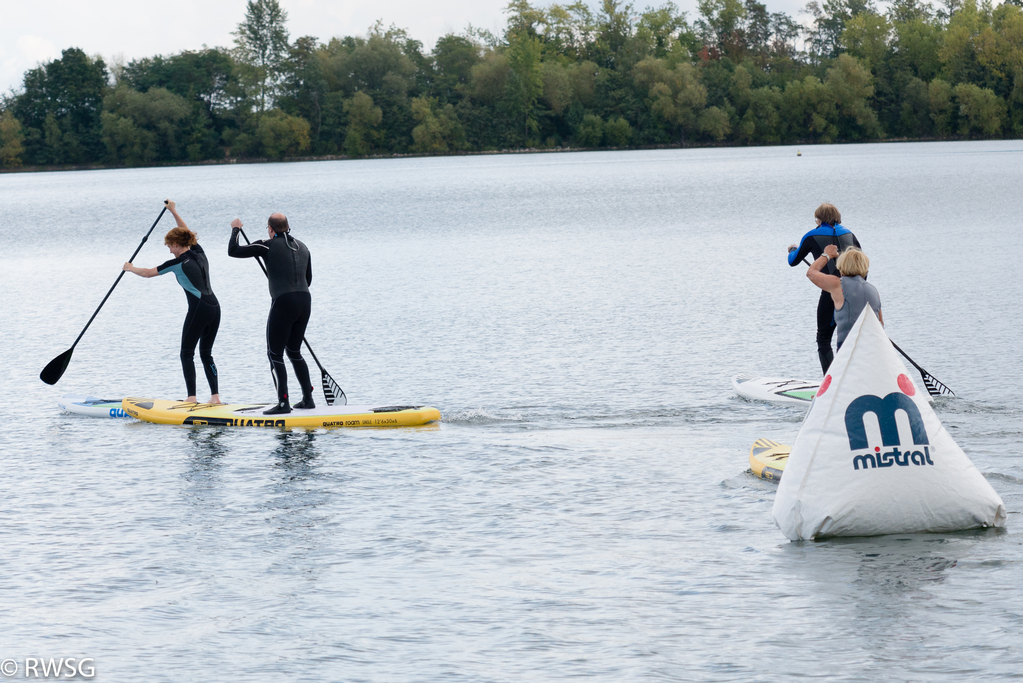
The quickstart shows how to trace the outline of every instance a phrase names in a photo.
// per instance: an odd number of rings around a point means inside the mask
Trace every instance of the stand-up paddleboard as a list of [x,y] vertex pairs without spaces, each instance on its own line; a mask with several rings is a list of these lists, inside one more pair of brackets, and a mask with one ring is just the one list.
[[[732,378],[733,387],[740,396],[746,399],[779,403],[810,405],[820,387],[820,380],[809,380],[763,377],[741,374]],[[933,402],[933,397],[925,393],[923,397],[929,402]]]
[[427,406],[348,405],[322,406],[309,410],[294,409],[291,413],[267,416],[262,413],[274,404],[235,404],[219,405],[144,398],[128,397],[121,404],[123,410],[133,417],[152,423],[178,425],[204,425],[250,427],[385,427],[419,426],[440,420],[440,412],[435,408]]
[[746,399],[783,403],[808,405],[812,401],[820,386],[820,380],[808,380],[777,378],[758,377],[742,374],[732,378],[732,384],[738,394]]
[[789,445],[784,445],[769,439],[758,439],[753,445],[749,454],[749,458],[751,469],[755,475],[766,480],[779,481],[785,469],[791,448]]
[[78,395],[67,394],[58,399],[58,405],[62,410],[74,414],[92,417],[105,418],[130,418],[131,416],[122,410],[122,399],[107,399]]

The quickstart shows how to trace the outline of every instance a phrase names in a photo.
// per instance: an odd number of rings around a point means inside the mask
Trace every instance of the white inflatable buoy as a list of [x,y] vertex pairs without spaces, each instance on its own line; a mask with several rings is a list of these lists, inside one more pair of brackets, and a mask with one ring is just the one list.
[[807,540],[833,536],[865,536],[902,533],[940,532],[1005,525],[1006,513],[1003,501],[943,427],[921,390],[915,385],[871,308],[866,306],[828,370],[796,438],[774,502],[773,518],[783,533],[791,540]]

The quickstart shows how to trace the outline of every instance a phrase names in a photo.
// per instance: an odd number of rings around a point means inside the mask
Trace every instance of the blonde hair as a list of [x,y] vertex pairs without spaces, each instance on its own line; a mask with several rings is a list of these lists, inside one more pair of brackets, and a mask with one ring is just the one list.
[[840,273],[844,276],[858,276],[866,277],[869,269],[869,258],[861,251],[855,247],[849,247],[837,258],[836,265]]
[[167,246],[175,245],[181,247],[189,247],[197,245],[197,235],[187,228],[179,227],[175,227],[168,232],[165,236],[164,244]]
[[829,203],[822,203],[816,210],[814,214],[815,218],[821,221],[822,224],[827,224],[833,226],[841,222],[841,215],[838,209],[833,205]]

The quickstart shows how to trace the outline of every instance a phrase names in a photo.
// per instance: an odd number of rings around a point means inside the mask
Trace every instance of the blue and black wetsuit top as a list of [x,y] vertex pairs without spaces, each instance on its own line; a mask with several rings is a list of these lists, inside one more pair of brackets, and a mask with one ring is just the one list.
[[210,286],[208,259],[200,245],[196,244],[176,258],[157,266],[157,275],[163,275],[171,271],[185,291],[191,305],[193,299],[212,306],[220,305]]
[[[858,240],[852,232],[840,224],[831,225],[823,224],[808,232],[803,236],[797,249],[788,254],[788,262],[790,266],[797,266],[808,254],[812,254],[814,261],[824,253],[824,249],[830,244],[835,244],[840,253],[850,246],[860,247]],[[823,270],[826,274],[839,275],[834,259],[830,259]]]

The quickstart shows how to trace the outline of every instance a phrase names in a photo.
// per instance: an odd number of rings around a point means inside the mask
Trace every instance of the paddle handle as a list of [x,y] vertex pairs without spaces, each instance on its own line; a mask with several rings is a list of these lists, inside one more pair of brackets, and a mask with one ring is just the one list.
[[[71,346],[69,350],[74,349],[102,308],[113,291],[124,275],[126,271],[122,270],[81,332]],[[167,210],[167,206],[165,205],[158,217],[144,237],[128,261],[133,262],[138,253],[139,253],[164,214]]]

